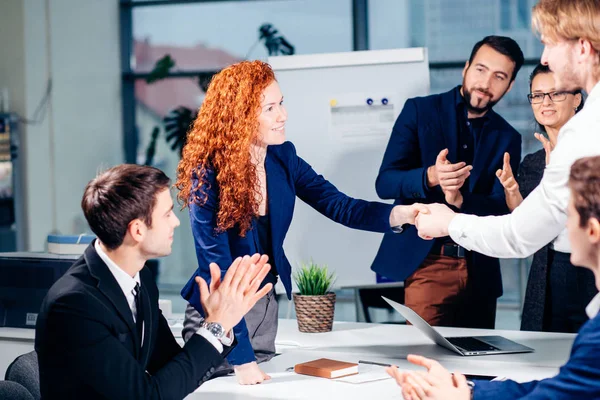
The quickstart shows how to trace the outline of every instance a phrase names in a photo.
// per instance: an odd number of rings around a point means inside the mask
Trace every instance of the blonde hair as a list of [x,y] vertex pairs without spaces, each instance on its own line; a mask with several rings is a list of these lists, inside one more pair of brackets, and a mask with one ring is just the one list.
[[532,26],[534,30],[547,37],[551,40],[573,40],[584,39],[589,41],[596,52],[600,52],[600,0],[540,0],[532,9]]

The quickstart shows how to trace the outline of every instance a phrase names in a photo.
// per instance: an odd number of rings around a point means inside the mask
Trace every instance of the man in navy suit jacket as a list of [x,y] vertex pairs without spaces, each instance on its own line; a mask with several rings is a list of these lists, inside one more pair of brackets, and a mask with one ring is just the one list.
[[[376,189],[381,199],[395,199],[395,204],[404,204],[444,202],[463,212],[478,215],[499,215],[508,213],[503,187],[494,174],[502,165],[505,152],[509,153],[513,169],[518,167],[521,154],[521,135],[491,108],[511,89],[518,71],[523,63],[523,55],[516,41],[506,37],[488,36],[476,44],[464,68],[462,85],[445,93],[407,100],[394,126],[376,182]],[[493,328],[495,323],[496,299],[503,293],[498,259],[467,251],[454,243],[447,237],[432,241],[419,238],[415,227],[410,226],[400,235],[386,234],[372,266],[373,270],[384,277],[398,281],[405,280],[405,303],[432,325]]]
[[[423,357],[410,355],[409,361],[427,368],[428,372],[425,376],[415,371],[402,373],[396,368],[389,368],[388,371],[402,387],[404,399],[428,399],[433,400],[450,399],[454,400],[483,399],[600,399],[600,294],[597,294],[585,309],[590,319],[581,329],[574,342],[569,359],[556,376],[544,380],[519,383],[512,380],[500,381],[476,381],[469,384],[463,375],[457,374],[452,375],[437,362]],[[571,192],[567,213],[567,227],[572,248],[571,263],[590,269],[594,273],[597,287],[600,287],[600,156],[579,159],[572,166],[569,181]]]

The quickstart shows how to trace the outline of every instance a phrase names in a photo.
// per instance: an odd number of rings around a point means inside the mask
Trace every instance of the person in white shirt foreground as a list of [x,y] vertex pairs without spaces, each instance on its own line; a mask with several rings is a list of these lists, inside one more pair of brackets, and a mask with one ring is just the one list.
[[569,195],[569,191],[566,185],[570,167],[576,159],[600,154],[600,27],[600,2],[593,0],[540,0],[532,10],[533,27],[540,33],[544,48],[541,63],[550,67],[554,74],[558,91],[573,91],[580,88],[585,89],[589,95],[583,109],[563,126],[559,133],[558,140],[539,186],[510,214],[501,216],[478,217],[473,215],[457,214],[444,205],[438,204],[426,205],[431,212],[417,216],[416,225],[422,238],[434,238],[449,235],[458,244],[468,249],[494,257],[506,258],[527,257],[554,239],[554,250],[567,253],[571,251],[567,238],[561,232],[564,226]]
[[[581,329],[573,344],[569,359],[556,376],[539,381],[520,383],[511,380],[501,381],[482,381],[468,382],[463,375],[450,373],[436,361],[419,356],[409,355],[408,361],[426,368],[428,372],[418,371],[401,372],[395,367],[388,368],[387,372],[393,377],[402,388],[402,394],[406,400],[426,399],[435,400],[450,399],[454,400],[485,399],[600,399],[600,294],[596,294],[585,310],[590,319]],[[594,273],[596,287],[600,288],[600,156],[578,159],[572,166],[568,184],[571,195],[567,212],[567,230],[572,249],[570,263],[590,269]]]

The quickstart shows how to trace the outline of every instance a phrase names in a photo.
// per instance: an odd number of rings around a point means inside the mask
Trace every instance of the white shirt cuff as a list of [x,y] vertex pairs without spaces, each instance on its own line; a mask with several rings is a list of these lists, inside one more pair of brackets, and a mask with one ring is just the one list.
[[211,343],[219,353],[223,353],[223,344],[209,331],[205,328],[204,327],[200,327],[195,333],[203,337]]
[[224,352],[223,345],[228,346],[232,346],[234,339],[234,334],[233,329],[220,340],[213,335],[210,331],[203,327],[199,327],[195,334],[202,336],[210,342],[216,349],[220,353]]
[[221,338],[221,343],[225,346],[230,346],[233,344],[234,338],[234,333],[232,328],[228,333]]
[[448,228],[448,233],[452,240],[456,243],[468,250],[472,250],[469,246],[467,242],[463,227],[464,227],[464,223],[468,220],[468,216],[464,214],[456,214],[449,223]]

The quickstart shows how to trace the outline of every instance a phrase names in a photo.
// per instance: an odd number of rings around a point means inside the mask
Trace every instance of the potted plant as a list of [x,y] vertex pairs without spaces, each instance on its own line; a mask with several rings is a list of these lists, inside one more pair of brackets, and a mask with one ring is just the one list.
[[295,272],[293,276],[300,293],[294,293],[293,296],[297,319],[298,327],[301,332],[315,333],[318,332],[328,332],[332,330],[336,295],[330,291],[332,285],[334,281],[334,273],[328,274],[327,265],[321,266],[311,261],[310,263],[301,265],[300,269]]

